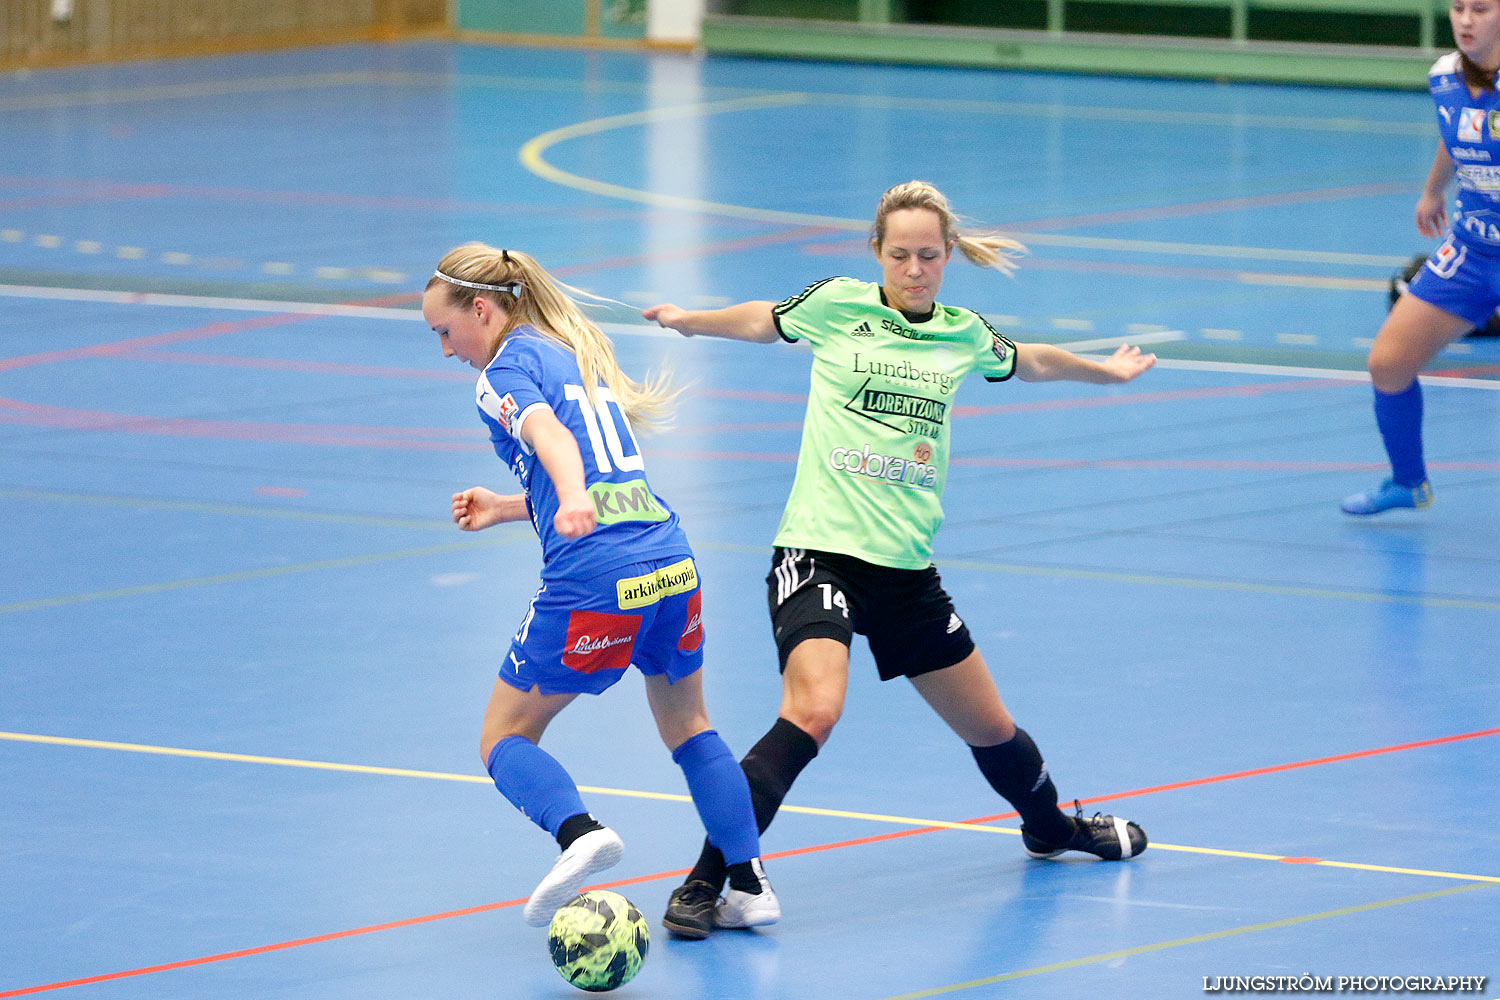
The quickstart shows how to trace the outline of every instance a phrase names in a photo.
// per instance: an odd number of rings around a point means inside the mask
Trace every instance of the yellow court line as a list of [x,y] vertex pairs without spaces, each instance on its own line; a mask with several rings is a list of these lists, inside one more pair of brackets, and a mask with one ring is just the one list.
[[29,600],[0,605],[0,615],[47,609],[94,601],[144,596],[188,588],[245,582],[302,573],[361,566],[393,560],[447,554],[515,540],[520,534],[387,552],[316,561],[285,566],[273,567],[126,587],[100,591]]
[[488,783],[489,778],[432,771],[394,768],[279,757],[178,748],[122,742],[39,735],[0,731],[0,740],[48,745],[107,750],[176,757],[291,767],[307,769],[419,778],[435,780]]
[[1386,908],[1431,900],[1484,888],[1480,885],[1467,885],[1325,911],[1133,947],[929,989],[886,997],[882,1000],[917,1000],[1044,974],[1108,962],[1170,949],[1211,942],[1241,935],[1290,927],[1315,921],[1354,915]]
[[805,95],[792,93],[707,102],[652,109],[589,120],[543,133],[527,141],[519,150],[518,159],[525,168],[545,180],[567,187],[603,196],[650,206],[804,227],[820,227],[861,232],[868,230],[868,223],[844,218],[748,207],[633,189],[584,177],[553,166],[541,155],[549,148],[564,141],[611,130],[672,121],[686,118],[794,106],[805,103]]
[[[120,742],[0,731],[0,740],[25,743],[62,746],[309,769],[490,785],[490,777],[486,776],[199,750]],[[1500,884],[1500,877],[1311,859],[1305,861],[1278,855],[1152,842],[1151,850],[1302,864],[1336,868]],[[1020,829],[980,824],[783,804],[780,811],[922,828],[929,827],[980,833],[1020,836]],[[686,803],[693,801],[687,795],[579,785],[582,793]]]

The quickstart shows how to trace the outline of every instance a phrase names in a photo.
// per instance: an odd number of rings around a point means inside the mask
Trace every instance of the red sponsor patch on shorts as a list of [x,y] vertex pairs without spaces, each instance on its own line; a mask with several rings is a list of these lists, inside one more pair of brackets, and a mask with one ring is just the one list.
[[702,644],[704,637],[704,630],[701,621],[701,590],[695,590],[689,598],[687,622],[678,644],[677,649],[684,651],[693,651],[698,649]]
[[566,642],[561,659],[563,665],[578,672],[591,673],[602,670],[627,668],[630,664],[634,641],[642,621],[641,616],[579,610],[570,612]]

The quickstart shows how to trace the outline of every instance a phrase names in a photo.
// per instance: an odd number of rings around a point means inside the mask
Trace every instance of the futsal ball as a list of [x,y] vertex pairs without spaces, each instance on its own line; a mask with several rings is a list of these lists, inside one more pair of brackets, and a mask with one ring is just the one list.
[[610,891],[594,890],[582,894],[555,912],[549,927],[549,946],[553,962],[560,975],[571,984],[585,991],[602,992],[612,990],[630,981],[641,967],[649,950],[649,928],[641,912],[623,896]]

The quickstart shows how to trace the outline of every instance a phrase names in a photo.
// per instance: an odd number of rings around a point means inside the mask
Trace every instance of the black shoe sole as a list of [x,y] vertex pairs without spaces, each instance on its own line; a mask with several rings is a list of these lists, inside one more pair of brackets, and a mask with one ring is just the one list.
[[676,923],[664,917],[662,925],[673,934],[682,938],[696,940],[707,939],[711,930],[698,926]]

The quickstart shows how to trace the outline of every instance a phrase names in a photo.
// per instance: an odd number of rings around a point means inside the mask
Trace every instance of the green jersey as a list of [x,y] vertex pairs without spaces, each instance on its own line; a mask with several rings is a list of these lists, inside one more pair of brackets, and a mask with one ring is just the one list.
[[788,341],[805,340],[814,348],[810,393],[793,488],[775,539],[775,545],[838,552],[892,568],[923,569],[930,565],[932,539],[943,519],[941,497],[947,476],[950,420],[959,383],[976,369],[989,381],[1007,380],[1014,372],[1015,346],[973,311],[935,304],[931,317],[915,322],[887,304],[880,286],[840,276],[822,281],[773,307],[773,317],[780,335]]

